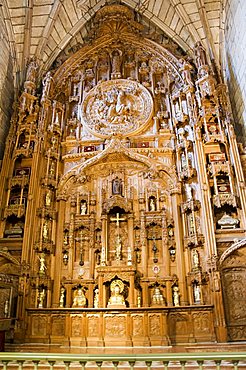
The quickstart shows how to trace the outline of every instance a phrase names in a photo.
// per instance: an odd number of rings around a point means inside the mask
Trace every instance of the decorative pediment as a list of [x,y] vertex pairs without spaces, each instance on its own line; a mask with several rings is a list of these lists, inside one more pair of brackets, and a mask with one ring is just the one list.
[[81,177],[84,178],[85,173],[90,169],[99,164],[105,165],[107,162],[110,166],[113,162],[121,164],[123,162],[135,162],[141,164],[141,165],[146,176],[153,179],[161,178],[169,186],[171,183],[171,188],[177,188],[177,178],[174,167],[169,167],[151,158],[145,156],[136,152],[130,148],[126,148],[121,141],[122,137],[114,134],[104,151],[100,152],[93,157],[76,165],[61,178],[58,188],[58,196],[62,193],[66,193],[72,184],[76,182],[80,182]]
[[127,213],[132,211],[132,203],[128,200],[119,195],[114,195],[106,201],[103,205],[103,210],[105,213],[109,213],[110,210],[115,207],[118,207],[122,209]]

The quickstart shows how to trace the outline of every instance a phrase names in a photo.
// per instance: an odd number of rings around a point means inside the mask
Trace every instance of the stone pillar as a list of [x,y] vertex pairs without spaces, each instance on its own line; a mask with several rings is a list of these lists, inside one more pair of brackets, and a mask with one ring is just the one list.
[[56,252],[55,259],[56,257],[56,262],[54,266],[54,275],[53,277],[54,281],[53,290],[53,294],[52,307],[54,308],[59,307],[60,293],[60,288],[61,274],[63,259],[63,255],[62,251],[63,247],[63,231],[64,225],[65,211],[66,201],[64,198],[60,198],[59,200],[58,198],[59,203],[58,208],[58,216],[56,242]]

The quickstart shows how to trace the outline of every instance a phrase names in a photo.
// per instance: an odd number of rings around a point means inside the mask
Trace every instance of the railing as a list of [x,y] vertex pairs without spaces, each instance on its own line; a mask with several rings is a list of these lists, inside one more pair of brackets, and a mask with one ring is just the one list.
[[[220,352],[212,353],[183,353],[153,354],[149,353],[145,354],[132,354],[128,355],[122,354],[117,355],[103,354],[96,355],[92,354],[84,354],[42,353],[44,354],[29,353],[5,352],[0,354],[0,369],[5,370],[12,370],[16,369],[21,370],[37,370],[46,369],[53,370],[57,369],[62,370],[78,369],[82,370],[89,369],[107,369],[122,370],[124,369],[137,370],[141,369],[152,370],[162,369],[167,370],[171,369],[190,370],[213,370],[239,370],[246,369],[246,352],[230,352],[224,353]],[[152,350],[148,348],[147,351]]]

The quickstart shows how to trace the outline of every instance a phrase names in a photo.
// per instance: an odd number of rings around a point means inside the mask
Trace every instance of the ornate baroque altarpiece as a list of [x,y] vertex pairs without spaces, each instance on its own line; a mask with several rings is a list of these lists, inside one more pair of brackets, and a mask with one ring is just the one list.
[[99,10],[94,19],[94,37],[89,43],[70,56],[59,66],[47,72],[40,85],[38,65],[34,59],[28,64],[25,84],[13,115],[2,168],[1,180],[2,217],[0,223],[0,258],[1,290],[0,310],[4,316],[16,315],[15,340],[38,343],[57,343],[65,345],[128,345],[161,345],[246,339],[245,310],[245,248],[245,187],[239,153],[232,122],[226,87],[212,68],[202,44],[198,42],[194,48],[193,56],[186,54],[172,42],[161,45],[149,38],[131,10],[121,5],[110,5]]

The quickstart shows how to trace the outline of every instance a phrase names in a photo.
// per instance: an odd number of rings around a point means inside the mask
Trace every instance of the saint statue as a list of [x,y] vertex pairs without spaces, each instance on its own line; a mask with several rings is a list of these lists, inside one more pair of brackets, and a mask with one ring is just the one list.
[[117,194],[122,195],[122,184],[121,180],[117,177],[113,180],[112,185],[112,194],[115,195]]
[[43,240],[47,240],[48,238],[48,224],[47,220],[46,220],[43,225],[43,230],[42,232]]
[[179,300],[179,296],[180,296],[179,292],[179,288],[176,286],[174,286],[173,289],[173,302],[174,306],[178,306],[180,305]]
[[45,197],[45,204],[48,208],[51,204],[51,197],[50,190],[48,190]]
[[66,291],[64,287],[61,287],[60,292],[60,293],[59,307],[62,307],[60,308],[64,307],[65,301],[65,293]]
[[155,199],[154,198],[150,198],[149,201],[149,211],[152,211],[150,212],[155,211],[156,211],[156,206]]
[[50,165],[49,172],[50,176],[53,178],[54,178],[55,172],[55,163],[53,160]]
[[121,55],[119,51],[118,50],[114,50],[112,53],[112,74],[114,74],[119,75],[116,77],[120,78],[121,70]]
[[94,308],[98,308],[99,306],[99,289],[95,289],[94,294]]
[[198,268],[199,266],[199,254],[197,250],[195,249],[193,249],[192,252],[192,263],[194,268]]
[[110,287],[111,295],[108,304],[108,306],[113,306],[111,305],[118,306],[125,306],[125,301],[123,296],[122,293],[124,289],[124,283],[120,280],[115,280],[111,283]]
[[191,201],[193,198],[192,194],[192,190],[193,190],[190,184],[185,184],[185,189],[186,199],[187,201]]
[[180,61],[181,66],[180,70],[185,83],[189,86],[192,87],[194,84],[192,80],[191,73],[192,67],[186,60],[182,59]]
[[28,65],[27,69],[26,80],[26,81],[30,81],[35,83],[37,72],[38,66],[36,60],[32,59]]
[[207,65],[207,59],[206,52],[201,42],[199,40],[195,45],[194,52],[195,60],[197,68]]
[[79,288],[75,290],[73,302],[73,307],[85,307],[86,305],[86,298],[82,289],[83,288]]
[[141,297],[141,293],[139,290],[137,297],[137,307],[141,307],[142,301]]
[[45,262],[45,254],[43,253],[42,252],[39,258],[40,262],[39,272],[40,274],[44,274],[45,272],[46,267]]
[[195,233],[195,222],[193,214],[190,214],[188,218],[188,226],[189,236],[193,236]]
[[152,298],[152,304],[157,305],[164,305],[165,303],[164,298],[159,287],[160,286],[155,286],[154,291]]
[[4,304],[4,315],[5,319],[7,317],[9,317],[9,300],[6,300]]
[[187,169],[187,161],[186,157],[184,153],[182,153],[181,156],[181,167],[182,171],[186,171]]
[[86,215],[87,211],[87,205],[86,201],[81,201],[80,208],[80,214],[82,215]]
[[49,94],[51,85],[52,77],[51,73],[52,72],[48,71],[44,78],[42,82],[43,86],[43,89],[42,98],[47,97]]
[[41,289],[43,290],[39,291],[38,300],[38,308],[43,308],[44,306],[45,295],[46,295],[45,289]]
[[201,303],[201,291],[200,287],[196,282],[193,286],[194,302],[197,303]]

